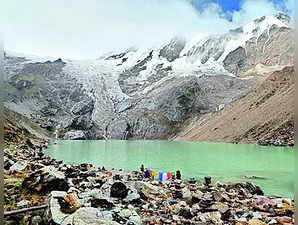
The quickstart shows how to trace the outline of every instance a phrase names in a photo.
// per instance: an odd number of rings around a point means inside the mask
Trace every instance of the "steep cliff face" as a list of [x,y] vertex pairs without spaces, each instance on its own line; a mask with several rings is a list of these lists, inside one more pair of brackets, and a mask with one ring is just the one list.
[[260,18],[243,27],[230,31],[225,34],[205,37],[198,40],[187,40],[177,37],[162,45],[144,49],[130,48],[126,51],[106,55],[94,60],[77,61],[64,59],[52,60],[35,59],[31,57],[18,57],[7,54],[5,58],[5,66],[8,76],[5,82],[7,94],[6,106],[20,113],[25,114],[40,123],[42,127],[58,134],[59,138],[96,139],[159,138],[173,132],[173,124],[180,123],[194,115],[199,116],[208,112],[215,111],[221,104],[228,104],[246,94],[254,84],[254,80],[247,79],[247,75],[258,65],[270,66],[275,65],[289,65],[293,64],[294,45],[292,37],[293,31],[290,27],[291,19],[285,15],[280,14],[273,16]]

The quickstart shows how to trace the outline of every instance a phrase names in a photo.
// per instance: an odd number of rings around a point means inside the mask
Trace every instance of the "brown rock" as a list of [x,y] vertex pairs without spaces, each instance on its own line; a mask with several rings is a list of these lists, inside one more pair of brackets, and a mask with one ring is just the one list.
[[248,223],[248,225],[267,225],[265,223],[257,219],[251,219]]
[[285,216],[283,217],[277,217],[276,220],[278,223],[283,224],[293,223],[293,219],[291,217],[287,217]]
[[61,207],[61,211],[65,213],[72,213],[76,211],[80,206],[80,205],[77,198],[76,194],[68,194],[63,197],[64,198],[59,199],[59,203]]

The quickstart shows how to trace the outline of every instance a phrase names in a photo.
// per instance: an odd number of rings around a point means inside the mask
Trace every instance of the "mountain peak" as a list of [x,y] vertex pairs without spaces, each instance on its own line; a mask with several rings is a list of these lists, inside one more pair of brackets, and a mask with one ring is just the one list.
[[279,13],[274,15],[275,17],[284,23],[289,24],[291,22],[292,18],[288,15],[284,13],[280,13],[282,12]]

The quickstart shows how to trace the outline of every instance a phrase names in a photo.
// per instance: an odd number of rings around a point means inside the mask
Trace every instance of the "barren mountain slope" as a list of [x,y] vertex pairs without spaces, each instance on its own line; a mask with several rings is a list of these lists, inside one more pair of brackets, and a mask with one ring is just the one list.
[[11,110],[5,107],[4,107],[3,111],[4,127],[4,142],[8,147],[11,142],[16,143],[20,143],[27,140],[26,139],[26,138],[30,138],[34,137],[34,138],[46,140],[49,139],[50,133],[43,129],[37,124],[25,116]]
[[9,52],[4,56],[4,68],[7,75],[5,81],[5,106],[10,109],[26,116],[62,139],[153,139],[167,137],[171,134],[176,134],[178,125],[193,117],[200,117],[210,112],[214,112],[222,104],[228,105],[246,94],[254,85],[251,78],[257,65],[266,68],[293,65],[294,45],[292,22],[291,18],[283,14],[264,16],[236,29],[230,30],[223,34],[215,34],[202,37],[194,37],[186,40],[182,37],[169,37],[169,40],[151,47],[130,48],[102,55],[97,59],[84,60],[54,59],[46,57],[27,56]]
[[294,136],[294,106],[293,102],[294,96],[294,67],[285,67],[284,69],[270,73],[264,81],[242,98],[218,112],[212,113],[200,119],[193,124],[188,126],[178,135],[177,139],[188,141],[211,141],[224,142],[247,143],[274,144],[292,144]]

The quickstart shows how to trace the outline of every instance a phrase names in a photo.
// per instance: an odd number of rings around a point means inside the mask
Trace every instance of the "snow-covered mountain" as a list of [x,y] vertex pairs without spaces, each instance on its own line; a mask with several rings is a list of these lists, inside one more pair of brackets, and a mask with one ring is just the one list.
[[61,130],[61,137],[66,133],[65,138],[160,138],[172,132],[180,122],[191,116],[213,111],[220,105],[227,104],[245,94],[253,84],[252,80],[242,78],[258,73],[258,68],[270,68],[277,66],[292,65],[294,52],[293,30],[291,26],[291,19],[282,13],[272,16],[262,17],[242,27],[229,31],[225,34],[187,40],[180,37],[176,37],[161,45],[148,48],[129,48],[125,51],[107,54],[93,60],[50,60],[24,56],[18,56],[7,53],[5,59],[5,68],[9,76],[6,82],[8,97],[6,103],[8,107],[42,121],[44,127]]

